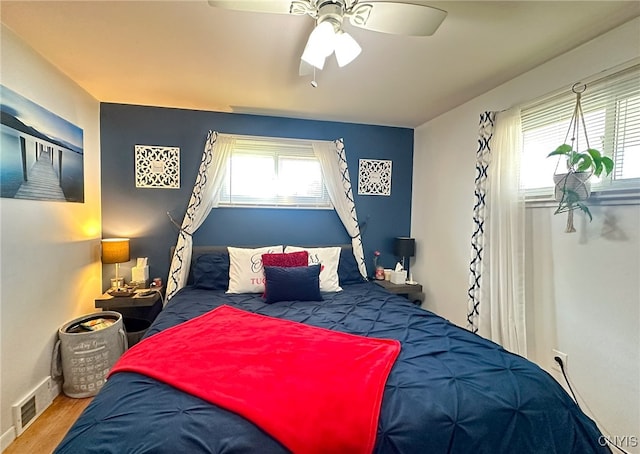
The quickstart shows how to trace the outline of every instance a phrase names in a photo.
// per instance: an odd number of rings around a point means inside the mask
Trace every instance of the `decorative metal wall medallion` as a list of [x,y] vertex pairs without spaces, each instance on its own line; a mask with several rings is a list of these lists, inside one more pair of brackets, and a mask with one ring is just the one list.
[[359,159],[358,195],[377,195],[390,196],[391,192],[392,160]]
[[141,145],[135,145],[135,175],[136,187],[141,188],[170,188],[175,189],[180,188],[180,161],[179,157],[180,151],[179,147],[168,147]]

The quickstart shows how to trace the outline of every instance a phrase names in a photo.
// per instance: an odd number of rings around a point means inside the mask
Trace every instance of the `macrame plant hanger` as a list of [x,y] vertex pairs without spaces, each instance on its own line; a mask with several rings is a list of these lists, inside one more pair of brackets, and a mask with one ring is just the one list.
[[[562,196],[558,207],[554,215],[566,211],[568,215],[565,233],[571,233],[576,232],[574,225],[574,218],[573,214],[574,210],[580,207],[574,203],[570,203],[567,199],[570,192],[574,195],[582,193],[586,195],[585,200],[590,195],[590,185],[588,182],[592,172],[588,172],[586,179],[580,179],[571,173],[565,174],[560,180]],[[588,149],[590,148],[584,116],[581,105],[581,95],[586,91],[587,85],[579,82],[573,85],[571,89],[576,96],[576,102],[566,135],[563,143],[567,143],[567,140],[571,134],[571,149],[578,151],[579,143],[579,134],[580,124],[582,126],[586,143]],[[554,175],[558,175],[558,167],[562,157],[559,156],[554,173]],[[572,176],[570,186],[568,182],[570,176]]]

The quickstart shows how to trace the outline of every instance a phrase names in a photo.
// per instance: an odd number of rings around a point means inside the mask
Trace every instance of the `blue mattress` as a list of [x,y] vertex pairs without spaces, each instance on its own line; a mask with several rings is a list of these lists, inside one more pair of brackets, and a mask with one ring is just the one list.
[[[383,398],[375,449],[375,453],[552,453],[565,454],[610,453],[609,449],[598,444],[600,433],[594,423],[582,412],[554,379],[535,364],[408,302],[369,282],[343,286],[344,291],[325,295],[323,302],[281,302],[268,305],[257,295],[229,295],[222,291],[184,288],[168,304],[145,335],[151,335],[225,304],[258,313],[354,334],[399,340],[402,345],[400,354],[390,373]],[[119,373],[112,376],[70,430],[55,452],[62,453],[284,453],[286,449],[257,426],[235,414],[147,377],[132,373]]]

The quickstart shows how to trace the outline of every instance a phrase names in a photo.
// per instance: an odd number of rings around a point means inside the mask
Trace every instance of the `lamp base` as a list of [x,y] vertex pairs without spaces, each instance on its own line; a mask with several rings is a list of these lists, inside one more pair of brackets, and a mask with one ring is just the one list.
[[110,279],[111,283],[111,289],[116,289],[125,287],[124,286],[124,278],[112,278]]

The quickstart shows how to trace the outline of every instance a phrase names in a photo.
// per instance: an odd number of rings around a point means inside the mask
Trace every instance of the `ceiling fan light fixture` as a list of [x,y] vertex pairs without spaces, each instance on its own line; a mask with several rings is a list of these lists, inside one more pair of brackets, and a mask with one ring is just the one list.
[[316,68],[322,70],[326,59],[327,58],[323,56],[305,49],[305,51],[301,58],[303,61]]
[[332,22],[328,21],[325,21],[318,24],[314,29],[310,35],[302,56],[302,60],[319,69],[323,68],[325,59],[333,52],[336,42],[336,35],[335,28]]
[[310,36],[310,40],[313,39],[314,45],[319,53],[326,57],[328,57],[334,50],[336,42],[336,30],[334,24],[330,21],[326,21],[319,23],[312,33],[315,37]]
[[358,57],[362,50],[360,46],[351,35],[341,30],[336,34],[335,45],[335,54],[337,62],[340,67],[344,67]]

